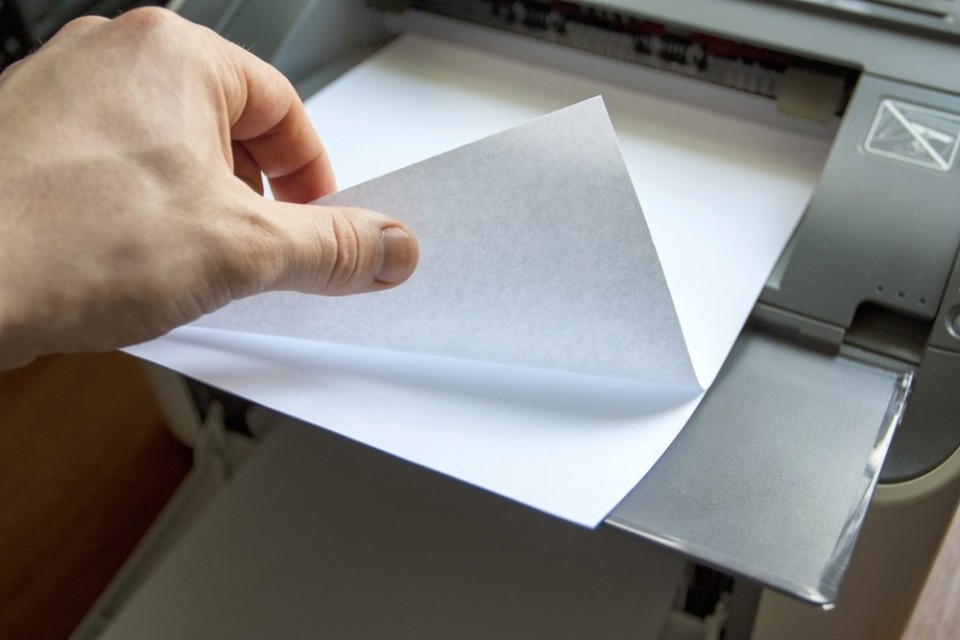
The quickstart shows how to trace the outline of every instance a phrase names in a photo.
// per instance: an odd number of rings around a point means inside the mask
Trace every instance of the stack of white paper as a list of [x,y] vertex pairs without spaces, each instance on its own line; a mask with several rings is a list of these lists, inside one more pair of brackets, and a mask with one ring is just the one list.
[[[268,294],[240,301],[190,327],[129,351],[273,408],[575,522],[595,526],[657,460],[692,413],[723,362],[771,268],[802,211],[826,154],[826,143],[423,38],[406,36],[308,101],[308,109],[332,157],[344,190],[323,201],[378,209],[404,220],[421,239],[421,264],[413,279],[393,291],[348,298],[327,299],[288,293]],[[587,100],[507,131],[501,130],[579,100]]]

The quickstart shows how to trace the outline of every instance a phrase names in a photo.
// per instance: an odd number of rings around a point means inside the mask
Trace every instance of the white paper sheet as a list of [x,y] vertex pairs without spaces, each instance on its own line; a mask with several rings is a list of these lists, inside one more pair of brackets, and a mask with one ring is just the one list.
[[[780,251],[802,212],[826,154],[827,143],[556,72],[416,36],[406,36],[308,101],[308,109],[336,166],[341,187],[350,186],[595,95],[604,96],[651,232],[699,382],[706,387],[712,382]],[[634,392],[547,373],[520,386],[509,384],[511,365],[480,363],[291,339],[186,327],[161,340],[131,348],[132,352],[266,405],[553,514],[591,527],[597,524],[654,464],[695,409],[700,395]]]
[[199,321],[200,326],[333,342],[635,380],[700,391],[659,261],[603,102],[597,97],[329,196],[319,202],[391,211],[415,231],[421,247],[420,263],[414,277],[402,287],[375,295],[329,298],[291,293],[273,293],[241,300]]

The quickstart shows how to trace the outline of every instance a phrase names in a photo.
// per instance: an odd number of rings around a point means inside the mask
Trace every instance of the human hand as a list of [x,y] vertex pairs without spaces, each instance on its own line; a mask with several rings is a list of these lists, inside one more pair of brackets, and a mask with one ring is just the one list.
[[[328,159],[292,86],[274,68],[208,30],[161,9],[139,9],[115,19],[83,18],[70,23],[37,52],[0,74],[0,369],[21,365],[44,353],[111,349],[151,339],[236,299],[271,289],[337,295],[383,290],[405,281],[415,268],[418,254],[415,238],[399,223],[371,210],[303,205],[336,189]],[[262,198],[261,172],[268,177],[276,202]]]

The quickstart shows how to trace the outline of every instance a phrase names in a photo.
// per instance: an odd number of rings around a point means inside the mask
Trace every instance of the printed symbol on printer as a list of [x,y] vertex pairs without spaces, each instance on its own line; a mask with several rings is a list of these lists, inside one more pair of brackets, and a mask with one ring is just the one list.
[[942,171],[950,171],[957,157],[960,140],[960,115],[918,106],[903,102],[885,99],[881,103],[867,137],[865,147],[867,152]]

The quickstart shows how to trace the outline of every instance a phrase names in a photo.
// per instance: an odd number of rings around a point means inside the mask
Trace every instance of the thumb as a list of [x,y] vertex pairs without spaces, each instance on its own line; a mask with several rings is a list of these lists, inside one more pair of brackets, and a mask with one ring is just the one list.
[[[295,204],[257,198],[265,216],[256,215],[255,232],[267,237],[267,272],[249,273],[247,280],[260,290],[288,290],[335,296],[377,291],[391,288],[407,280],[416,268],[419,255],[417,242],[414,236],[405,226],[383,214],[366,209]],[[260,268],[254,263],[253,270]]]

